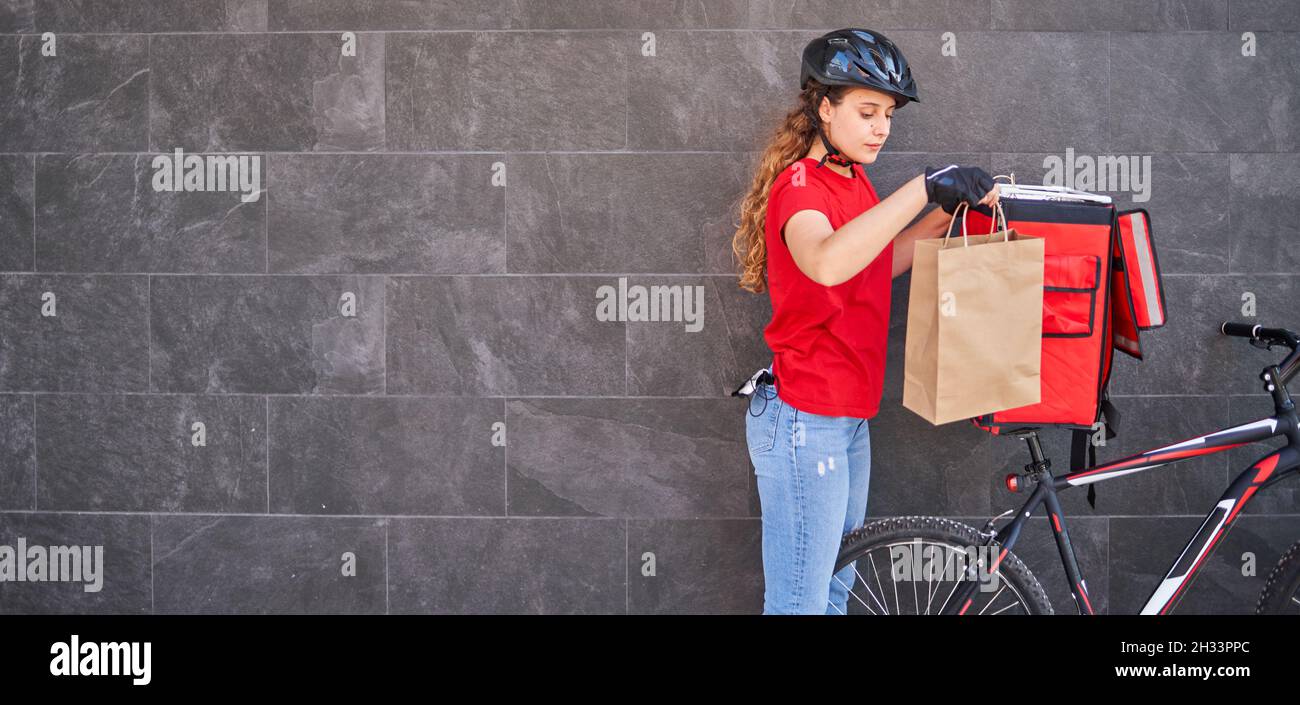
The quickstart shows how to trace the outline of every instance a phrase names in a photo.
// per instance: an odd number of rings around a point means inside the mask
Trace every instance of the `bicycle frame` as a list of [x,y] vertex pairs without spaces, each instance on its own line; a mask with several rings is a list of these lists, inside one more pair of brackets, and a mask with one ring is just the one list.
[[[1257,491],[1300,470],[1300,421],[1283,383],[1273,393],[1277,413],[1268,417],[1059,476],[1052,475],[1046,466],[1036,430],[1025,433],[1035,467],[1044,468],[1035,490],[1013,519],[989,540],[1003,546],[988,572],[993,574],[1007,553],[1012,550],[1027,520],[1041,506],[1045,506],[1076,604],[1081,614],[1095,614],[1069,536],[1057,494],[1061,490],[1145,471],[1190,458],[1213,454],[1272,437],[1287,437],[1288,444],[1269,453],[1241,472],[1222,495],[1142,609],[1141,614],[1166,614],[1181,596],[1207,558],[1230,529],[1241,510]],[[972,602],[978,582],[967,579],[942,613],[964,614]]]

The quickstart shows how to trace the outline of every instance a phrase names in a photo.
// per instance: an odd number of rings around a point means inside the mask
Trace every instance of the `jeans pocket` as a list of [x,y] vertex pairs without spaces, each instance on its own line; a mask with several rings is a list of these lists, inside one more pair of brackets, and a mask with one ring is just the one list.
[[762,413],[755,415],[752,410],[747,410],[746,424],[747,444],[752,457],[768,452],[774,447],[780,418],[784,407],[774,388],[768,385],[760,385],[750,399],[750,407],[757,405],[762,409]]

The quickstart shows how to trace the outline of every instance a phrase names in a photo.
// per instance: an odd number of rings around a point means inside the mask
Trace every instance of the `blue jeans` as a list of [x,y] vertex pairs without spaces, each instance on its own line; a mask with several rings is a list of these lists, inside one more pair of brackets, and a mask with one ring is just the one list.
[[833,574],[842,535],[862,526],[866,511],[871,464],[868,419],[803,412],[780,400],[774,385],[761,384],[749,399],[746,421],[747,443],[760,497],[762,517],[762,554],[765,583],[763,614],[846,614],[848,595],[856,579],[854,563]]

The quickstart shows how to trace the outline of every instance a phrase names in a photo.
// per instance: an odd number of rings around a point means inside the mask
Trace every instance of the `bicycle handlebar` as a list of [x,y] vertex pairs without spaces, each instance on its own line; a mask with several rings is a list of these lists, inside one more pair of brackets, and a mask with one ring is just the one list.
[[1267,328],[1259,325],[1236,322],[1223,322],[1220,328],[1222,334],[1230,336],[1243,337],[1251,339],[1252,344],[1262,343],[1261,348],[1273,345],[1282,345],[1287,347],[1292,351],[1279,366],[1282,377],[1283,384],[1289,381],[1300,369],[1300,354],[1296,354],[1300,346],[1300,336],[1290,330],[1281,328]]
[[1276,328],[1267,328],[1259,325],[1234,322],[1224,322],[1221,326],[1221,331],[1224,335],[1251,338],[1272,344],[1284,345],[1295,350],[1300,344],[1297,334],[1286,329]]

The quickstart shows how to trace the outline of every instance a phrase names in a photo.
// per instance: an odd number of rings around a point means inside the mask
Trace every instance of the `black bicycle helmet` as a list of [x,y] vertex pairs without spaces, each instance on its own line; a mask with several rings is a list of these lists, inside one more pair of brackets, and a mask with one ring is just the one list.
[[[806,89],[810,77],[823,85],[813,105],[818,107],[832,85],[862,86],[893,94],[896,100],[895,110],[910,101],[919,102],[916,85],[907,62],[899,48],[881,33],[865,29],[847,28],[830,32],[809,42],[803,50],[800,83],[800,90]],[[818,165],[828,160],[846,167],[856,163],[834,148],[822,131],[819,118],[815,110],[809,116],[815,126],[827,152]]]

